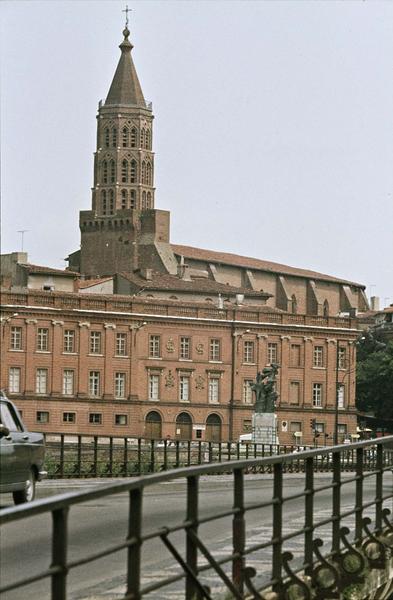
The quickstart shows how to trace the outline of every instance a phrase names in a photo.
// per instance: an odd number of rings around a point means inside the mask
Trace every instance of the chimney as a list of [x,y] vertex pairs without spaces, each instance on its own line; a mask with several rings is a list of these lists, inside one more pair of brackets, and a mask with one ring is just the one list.
[[379,311],[380,309],[380,298],[377,296],[372,296],[370,299],[370,309],[373,311]]
[[140,270],[141,275],[145,280],[150,281],[152,280],[153,276],[153,272],[151,268],[144,268]]
[[180,264],[177,265],[177,276],[181,279],[189,281],[191,281],[191,278],[189,274],[189,265],[185,264],[183,255],[180,259]]

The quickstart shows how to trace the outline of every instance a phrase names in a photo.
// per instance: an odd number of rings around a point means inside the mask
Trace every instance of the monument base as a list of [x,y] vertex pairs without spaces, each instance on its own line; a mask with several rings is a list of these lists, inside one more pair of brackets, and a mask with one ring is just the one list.
[[254,413],[252,417],[252,442],[260,444],[270,444],[275,445],[279,443],[277,432],[277,416],[273,413]]

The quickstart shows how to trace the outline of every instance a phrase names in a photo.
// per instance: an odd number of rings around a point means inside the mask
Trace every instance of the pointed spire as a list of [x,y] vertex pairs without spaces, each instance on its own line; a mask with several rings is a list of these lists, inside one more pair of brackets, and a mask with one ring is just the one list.
[[146,104],[131,55],[131,51],[133,46],[128,39],[130,33],[127,24],[123,32],[124,39],[120,45],[121,54],[113,80],[107,97],[105,103],[107,105],[131,105],[146,108]]

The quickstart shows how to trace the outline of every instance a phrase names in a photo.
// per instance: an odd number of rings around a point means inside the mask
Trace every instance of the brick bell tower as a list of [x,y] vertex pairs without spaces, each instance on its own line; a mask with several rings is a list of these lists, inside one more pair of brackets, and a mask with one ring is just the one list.
[[120,45],[121,55],[105,102],[99,101],[97,120],[97,147],[94,157],[94,185],[92,189],[92,210],[80,211],[81,251],[69,255],[69,268],[78,268],[82,274],[88,277],[101,277],[124,271],[128,272],[147,267],[166,272],[176,272],[175,259],[169,245],[169,212],[154,210],[155,193],[154,182],[154,155],[152,151],[153,123],[152,104],[145,101],[131,55],[133,46],[129,40],[130,32],[126,24],[123,34],[124,38]]

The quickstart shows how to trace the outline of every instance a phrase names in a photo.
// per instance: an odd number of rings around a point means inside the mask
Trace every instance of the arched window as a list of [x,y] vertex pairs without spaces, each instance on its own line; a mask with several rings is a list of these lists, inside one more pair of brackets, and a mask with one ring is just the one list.
[[130,190],[130,207],[131,209],[135,209],[136,207],[136,191],[134,190]]
[[151,438],[162,438],[162,422],[161,415],[156,411],[151,411],[146,415],[145,424],[145,436]]
[[147,194],[147,206],[146,206],[149,210],[151,207],[151,194],[149,191]]
[[145,130],[143,127],[140,134],[140,147],[143,148],[145,147]]
[[145,145],[146,149],[150,149],[150,130],[147,129],[146,131],[145,138]]
[[297,312],[297,300],[295,295],[293,294],[291,298],[291,312],[294,314],[298,313]]
[[153,184],[152,183],[151,175],[152,173],[152,168],[151,163],[148,162],[146,168],[146,183],[149,185]]
[[104,144],[107,149],[110,145],[110,131],[108,127],[106,128],[105,129],[105,133],[104,131],[105,136],[105,140]]
[[122,209],[126,209],[127,207],[127,199],[128,195],[127,190],[123,189],[121,192],[121,205]]
[[129,141],[129,132],[127,127],[123,127],[122,132],[122,146],[124,147],[128,147]]
[[108,164],[106,160],[102,162],[102,182],[106,184],[108,181]]
[[116,169],[115,162],[116,161],[112,160],[110,162],[110,179],[111,183],[115,183],[116,175]]
[[147,192],[143,191],[142,196],[142,210],[146,210],[146,193]]
[[135,127],[134,126],[131,130],[130,140],[130,144],[132,148],[138,147],[137,146],[137,131]]
[[121,180],[124,184],[125,183],[128,181],[128,161],[124,159],[122,162],[122,175]]
[[113,147],[117,147],[117,130],[115,126],[112,130],[112,145]]
[[142,163],[142,184],[146,184],[146,164],[144,160]]
[[188,413],[182,412],[176,418],[176,437],[180,439],[192,439],[192,419]]
[[133,160],[131,161],[130,174],[130,182],[132,183],[136,183],[137,179],[137,164],[135,160]]
[[329,315],[329,304],[326,298],[323,305],[323,316],[328,317]]
[[206,421],[206,432],[205,437],[206,441],[219,442],[221,441],[221,428],[222,422],[220,417],[216,414],[210,414]]
[[109,190],[109,214],[112,215],[114,214],[114,192],[113,190]]
[[105,190],[104,189],[101,193],[101,206],[102,214],[105,215],[107,214],[107,194]]

